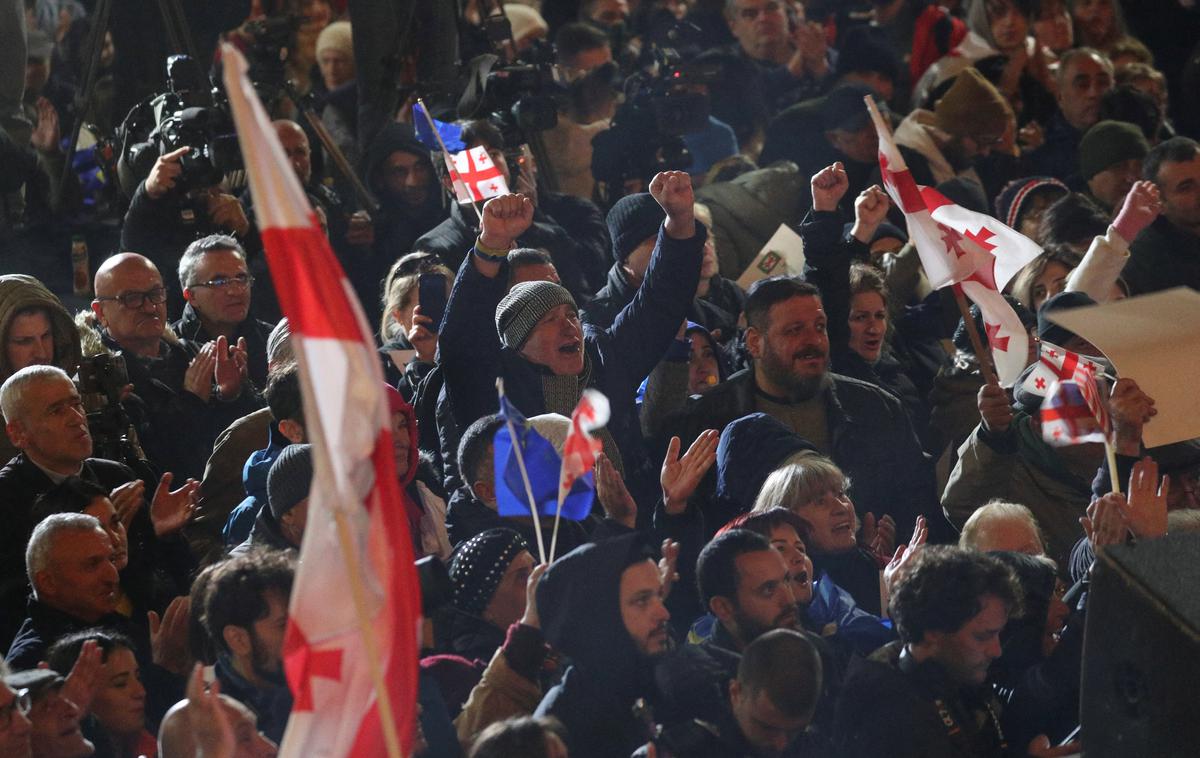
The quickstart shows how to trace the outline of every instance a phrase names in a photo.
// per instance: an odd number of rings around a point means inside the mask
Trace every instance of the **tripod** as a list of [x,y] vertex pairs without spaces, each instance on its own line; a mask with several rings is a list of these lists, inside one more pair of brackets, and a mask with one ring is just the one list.
[[[98,76],[104,36],[109,30],[111,8],[113,0],[98,0],[93,16],[93,23],[84,46],[85,53],[82,57],[84,62],[80,89],[75,95],[75,108],[77,116],[74,120],[60,183],[58,201],[61,202],[72,170],[76,149],[83,123],[83,117],[89,104]],[[186,19],[178,0],[156,0],[166,33],[171,54],[185,54],[196,60],[194,47]]]

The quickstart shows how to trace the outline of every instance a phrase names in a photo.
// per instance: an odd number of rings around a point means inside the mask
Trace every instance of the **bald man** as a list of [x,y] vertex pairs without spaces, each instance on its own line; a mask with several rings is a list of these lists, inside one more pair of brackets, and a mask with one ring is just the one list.
[[[372,219],[365,210],[356,210],[357,199],[345,178],[335,171],[331,174],[335,183],[332,187],[321,181],[321,175],[313,176],[311,143],[304,129],[296,122],[284,118],[273,122],[276,134],[295,172],[318,215],[324,214],[323,227],[339,259],[350,278],[362,303],[370,315],[378,307],[379,277],[369,265],[363,265],[368,259],[375,240],[375,227]],[[249,211],[253,215],[253,199],[248,191],[241,199]]]
[[126,252],[108,258],[95,274],[95,294],[91,316],[104,350],[124,356],[134,395],[125,404],[147,457],[161,471],[172,471],[177,478],[202,478],[204,466],[217,435],[229,424],[263,405],[247,376],[245,340],[231,346],[224,337],[201,345],[180,339],[167,328],[166,293],[162,277],[156,266],[144,256]]
[[[233,730],[234,746],[231,758],[273,758],[277,753],[277,746],[257,729],[257,717],[249,707],[226,695],[219,695],[220,705]],[[193,713],[199,714],[200,709],[183,699],[170,709],[161,722],[158,734],[159,754],[161,758],[194,758],[197,754],[197,739],[191,718]]]

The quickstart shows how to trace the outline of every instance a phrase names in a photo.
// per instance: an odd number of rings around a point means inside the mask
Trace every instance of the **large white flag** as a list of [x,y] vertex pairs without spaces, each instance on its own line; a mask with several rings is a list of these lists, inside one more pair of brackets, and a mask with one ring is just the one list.
[[1002,384],[1011,385],[1028,364],[1029,337],[1018,316],[1000,293],[1022,267],[1039,256],[1042,250],[1036,243],[992,217],[959,206],[934,189],[916,183],[880,114],[869,101],[869,108],[879,136],[879,159],[884,187],[905,215],[909,232],[931,285],[936,288],[959,284],[966,296],[980,307],[997,373]]
[[246,76],[247,62],[232,46],[223,45],[224,78],[272,276],[284,313],[289,319],[294,350],[300,365],[306,427],[313,448],[314,476],[309,498],[309,513],[292,597],[284,646],[285,669],[295,702],[279,754],[286,756],[325,757],[407,755],[411,747],[415,711],[420,600],[404,506],[394,466],[388,408],[381,369],[369,327],[349,283],[336,260],[264,110]]

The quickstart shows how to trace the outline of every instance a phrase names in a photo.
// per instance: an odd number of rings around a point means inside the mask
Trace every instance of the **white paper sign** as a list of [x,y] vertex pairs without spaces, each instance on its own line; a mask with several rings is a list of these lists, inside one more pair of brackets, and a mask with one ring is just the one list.
[[805,265],[804,242],[800,235],[786,224],[781,224],[737,281],[738,285],[744,290],[748,289],[755,281],[772,276],[783,275],[799,276],[803,274]]
[[1120,376],[1135,380],[1142,391],[1154,400],[1158,414],[1144,427],[1143,442],[1149,448],[1200,437],[1200,293],[1185,286],[1160,292],[1051,314],[1050,319],[1090,341],[1110,359]]

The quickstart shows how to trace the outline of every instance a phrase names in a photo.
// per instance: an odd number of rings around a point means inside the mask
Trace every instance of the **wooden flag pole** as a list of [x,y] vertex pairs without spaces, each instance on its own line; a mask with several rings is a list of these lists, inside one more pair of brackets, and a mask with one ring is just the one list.
[[[524,486],[529,504],[538,546],[539,559],[542,564],[546,564],[546,556],[543,544],[544,543],[536,501],[533,494],[531,484],[523,458],[518,438],[512,420],[506,416],[505,421]],[[497,378],[497,389],[500,396],[504,398],[503,379]],[[495,471],[495,477],[503,476],[503,472]],[[557,521],[555,531],[557,533]]]
[[999,385],[998,377],[986,343],[979,333],[963,290],[960,284],[952,284],[954,297],[963,319],[965,328],[979,363],[982,375],[987,383]]
[[[453,162],[449,152],[446,147],[441,135],[428,109],[421,98],[417,98],[417,102],[425,116],[443,154],[448,169],[452,175],[452,181],[457,181],[465,187],[466,186]],[[473,200],[471,205],[476,214],[481,225],[482,223],[482,216],[479,208]]]

